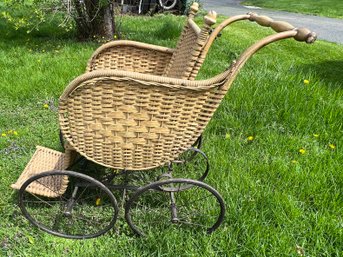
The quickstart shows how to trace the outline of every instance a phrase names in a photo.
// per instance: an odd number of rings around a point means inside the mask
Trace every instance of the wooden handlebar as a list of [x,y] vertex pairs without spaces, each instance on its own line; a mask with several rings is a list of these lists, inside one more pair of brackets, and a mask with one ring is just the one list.
[[256,14],[257,13],[250,12],[249,14],[248,12],[250,22],[251,21],[253,21],[262,26],[269,27],[271,27],[274,31],[279,32],[289,31],[293,30],[297,32],[295,36],[294,37],[295,40],[299,41],[303,41],[307,43],[312,43],[316,40],[317,36],[315,32],[311,32],[309,29],[305,28],[296,28],[292,25],[290,23],[282,21],[275,21],[271,18],[270,17]]

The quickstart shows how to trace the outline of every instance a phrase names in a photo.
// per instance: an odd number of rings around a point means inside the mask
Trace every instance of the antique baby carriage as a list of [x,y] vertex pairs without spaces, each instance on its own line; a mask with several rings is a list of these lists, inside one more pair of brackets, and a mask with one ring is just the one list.
[[[119,209],[114,191],[133,191],[125,204],[125,219],[135,233],[141,235],[148,233],[153,229],[157,231],[162,229],[193,228],[210,233],[217,229],[223,221],[225,212],[224,200],[214,188],[203,182],[209,171],[207,156],[200,150],[201,134],[243,65],[257,50],[270,43],[293,36],[297,41],[314,42],[316,35],[307,29],[298,29],[285,22],[276,22],[269,18],[252,13],[232,17],[226,20],[211,32],[211,27],[215,22],[216,17],[214,12],[210,12],[205,18],[205,24],[201,29],[192,21],[198,7],[194,4],[176,49],[172,49],[129,41],[117,41],[106,44],[95,51],[88,64],[86,73],[78,77],[69,84],[61,96],[59,102],[59,121],[65,152],[63,153],[39,146],[16,183],[11,187],[19,190],[19,205],[25,217],[34,225],[45,231],[58,236],[78,239],[96,237],[110,230],[117,220]],[[194,80],[211,45],[224,27],[238,20],[252,20],[263,26],[271,27],[279,33],[267,37],[251,46],[224,72],[210,79],[199,81]],[[154,169],[161,170],[161,174],[154,182],[139,186],[112,183],[117,176],[130,176],[134,170],[146,175]],[[89,175],[69,170],[75,167],[74,163],[82,158],[113,170],[100,178],[95,179],[95,172]],[[182,176],[186,176],[195,170],[196,175],[195,179],[175,178],[175,171],[186,164],[187,169]],[[187,166],[188,161],[196,163],[194,168]],[[198,164],[203,170],[197,171]]]

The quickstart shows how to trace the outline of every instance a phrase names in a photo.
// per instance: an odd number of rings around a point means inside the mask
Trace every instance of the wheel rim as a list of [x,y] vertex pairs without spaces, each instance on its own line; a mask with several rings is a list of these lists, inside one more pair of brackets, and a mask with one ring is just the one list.
[[[204,152],[197,148],[191,147],[181,154],[178,159],[174,161],[170,164],[170,168],[172,177],[177,178],[187,177],[187,179],[202,181],[206,178],[209,172],[209,168],[210,168],[208,159]],[[168,191],[173,191],[173,188],[171,188],[166,185],[161,186],[161,190]],[[191,184],[185,184],[179,189],[185,190],[193,186]]]
[[[116,200],[111,192],[100,182],[88,176],[79,173],[68,171],[53,171],[46,172],[33,176],[24,183],[19,192],[19,205],[24,215],[31,223],[44,231],[57,236],[75,239],[83,239],[96,237],[108,231],[114,226],[118,213],[118,208]],[[36,184],[56,193],[57,196],[50,198],[34,192],[33,188]],[[69,182],[65,192],[58,192],[56,188],[52,185],[61,180],[61,178],[67,176]]]
[[[222,198],[217,191],[203,182],[186,179],[171,179],[169,180],[156,182],[148,185],[138,190],[127,203],[125,210],[125,216],[129,225],[136,234],[141,235],[145,235],[151,232],[157,233],[158,231],[180,229],[181,228],[202,231],[210,233],[219,227],[224,218],[225,212],[225,206]],[[173,194],[177,211],[173,214],[172,207],[171,194]],[[160,191],[160,187],[174,188],[173,192]],[[191,185],[188,190],[179,190],[177,189]]]
[[170,10],[170,9],[174,8],[177,2],[177,0],[159,0],[159,3],[162,8],[166,10]]

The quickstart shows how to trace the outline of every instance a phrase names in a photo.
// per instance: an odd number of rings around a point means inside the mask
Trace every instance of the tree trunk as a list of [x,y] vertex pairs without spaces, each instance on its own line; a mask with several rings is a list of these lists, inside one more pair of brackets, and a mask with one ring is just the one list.
[[73,3],[75,11],[74,19],[75,19],[77,30],[77,35],[80,39],[85,40],[90,39],[94,37],[99,37],[104,38],[109,40],[113,39],[115,31],[115,26],[113,6],[110,2],[103,4],[101,0],[82,0],[84,1],[77,0],[73,0]]

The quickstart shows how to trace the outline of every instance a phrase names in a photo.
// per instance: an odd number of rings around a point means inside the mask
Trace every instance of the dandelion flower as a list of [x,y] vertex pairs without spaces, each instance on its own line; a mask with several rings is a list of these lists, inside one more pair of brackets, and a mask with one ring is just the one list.
[[254,137],[252,136],[248,136],[247,139],[250,143],[251,142],[254,140]]
[[292,160],[291,163],[293,164],[297,164],[299,162],[295,160]]
[[47,108],[48,110],[49,106],[48,104],[44,104],[43,106],[46,110]]
[[101,203],[101,198],[98,197],[96,200],[96,206],[99,206]]
[[2,133],[1,135],[2,137],[6,137],[8,135],[6,133]]
[[319,136],[319,134],[313,134],[313,137],[318,138]]
[[335,150],[336,148],[337,147],[333,144],[330,144],[328,145],[331,150]]
[[310,81],[306,79],[302,82],[306,85],[307,85],[311,82]]
[[13,135],[18,136],[18,132],[17,131],[13,131]]
[[230,139],[231,137],[232,136],[228,133],[226,133],[225,138],[226,139]]
[[299,151],[300,154],[305,154],[306,152],[307,151],[303,148],[300,148]]

